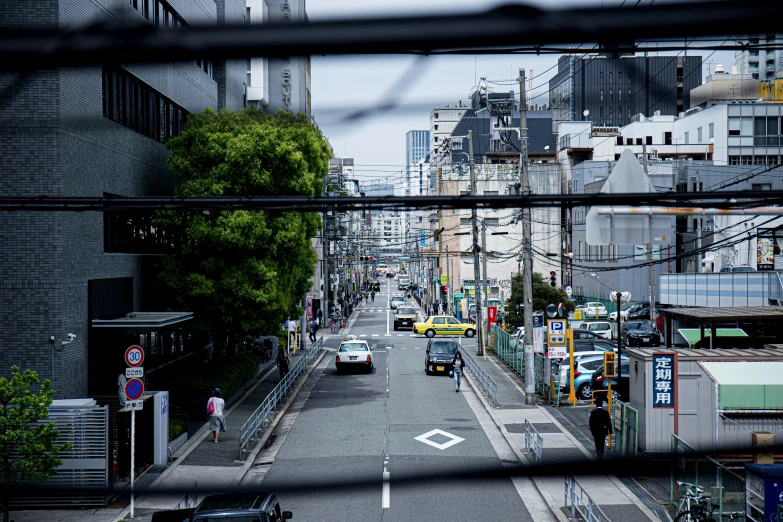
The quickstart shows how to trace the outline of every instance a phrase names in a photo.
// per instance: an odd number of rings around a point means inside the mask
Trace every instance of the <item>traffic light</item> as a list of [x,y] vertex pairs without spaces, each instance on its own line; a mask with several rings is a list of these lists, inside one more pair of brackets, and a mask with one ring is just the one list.
[[551,271],[550,274],[550,286],[554,287],[553,288],[557,287],[557,275],[555,271]]
[[360,261],[365,262],[370,262],[374,261],[374,257],[372,256],[360,256]]

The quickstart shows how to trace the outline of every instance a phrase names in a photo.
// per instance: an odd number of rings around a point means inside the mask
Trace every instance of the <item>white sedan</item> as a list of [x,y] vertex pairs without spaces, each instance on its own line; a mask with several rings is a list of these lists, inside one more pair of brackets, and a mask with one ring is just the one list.
[[367,372],[371,372],[374,367],[371,350],[369,345],[366,341],[347,338],[338,348],[335,360],[335,366],[338,373],[341,369],[350,367],[357,368],[364,368]]
[[[630,309],[625,309],[627,310],[621,310],[620,315],[622,319],[623,320],[627,320]],[[608,318],[611,321],[617,321],[617,311],[612,311],[614,312],[609,313]]]
[[608,314],[606,307],[602,303],[598,302],[590,302],[586,304],[584,312],[585,317],[606,318]]

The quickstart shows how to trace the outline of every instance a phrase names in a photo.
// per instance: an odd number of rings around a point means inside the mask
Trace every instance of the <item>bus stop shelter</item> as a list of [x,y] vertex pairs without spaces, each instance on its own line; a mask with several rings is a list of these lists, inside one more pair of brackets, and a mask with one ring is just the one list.
[[[679,323],[678,328],[688,325],[693,325],[700,330],[699,340],[701,341],[697,347],[707,348],[730,347],[763,347],[764,344],[780,342],[783,330],[783,307],[758,306],[760,307],[710,307],[688,308],[673,308],[663,309],[659,311],[664,317],[665,331],[665,345],[669,347],[673,346],[674,322]],[[728,328],[742,329],[748,337],[722,337],[717,334],[718,330]]]

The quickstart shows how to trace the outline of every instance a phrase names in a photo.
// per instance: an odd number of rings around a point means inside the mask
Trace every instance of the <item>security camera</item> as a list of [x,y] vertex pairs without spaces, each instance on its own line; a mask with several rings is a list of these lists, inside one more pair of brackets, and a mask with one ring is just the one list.
[[76,335],[72,333],[68,333],[67,336],[69,342],[73,342],[76,338],[77,337]]

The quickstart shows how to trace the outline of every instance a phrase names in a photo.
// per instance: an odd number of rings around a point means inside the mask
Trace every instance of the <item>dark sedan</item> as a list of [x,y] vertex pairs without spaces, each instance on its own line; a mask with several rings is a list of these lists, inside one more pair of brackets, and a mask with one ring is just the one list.
[[447,339],[431,339],[428,343],[425,355],[425,373],[428,375],[435,373],[451,372],[453,359],[459,348],[458,344],[455,340]]
[[660,346],[660,336],[658,331],[648,321],[630,321],[625,324],[623,330],[626,346]]
[[619,399],[622,401],[628,401],[629,381],[629,364],[624,358],[620,368],[621,376],[620,380],[616,377],[610,378],[605,377],[603,365],[593,372],[590,382],[594,399],[598,404],[599,401],[608,402],[608,385],[611,379],[612,393],[613,399]]

